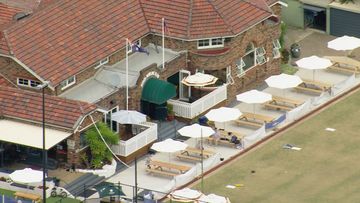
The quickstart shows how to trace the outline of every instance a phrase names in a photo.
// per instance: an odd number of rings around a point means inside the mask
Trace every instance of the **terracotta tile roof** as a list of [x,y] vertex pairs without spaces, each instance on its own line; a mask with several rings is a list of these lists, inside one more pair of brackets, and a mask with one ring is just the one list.
[[[42,93],[36,93],[15,88],[0,86],[0,111],[4,117],[8,117],[25,120],[38,122],[42,122]],[[74,128],[80,118],[84,115],[96,109],[95,105],[90,104],[83,102],[72,100],[70,100],[54,96],[46,95],[45,100],[45,110],[46,114],[45,116],[47,124],[72,129]]]
[[0,73],[0,86],[15,87],[15,85],[13,84],[2,75]]
[[21,9],[9,6],[4,4],[0,2],[0,27],[3,26],[8,23],[12,21],[14,15],[19,12],[21,11]]
[[[168,36],[191,40],[202,38],[229,36],[238,34],[273,14],[268,9],[264,9],[262,4],[266,5],[263,0],[256,0],[256,2],[241,0],[136,0],[129,1],[123,0],[89,0],[85,1],[59,0],[43,9],[40,9],[30,16],[18,22],[6,30],[8,43],[14,56],[45,80],[50,80],[54,87],[62,81],[73,75],[78,73],[92,64],[106,57],[125,46],[125,38],[132,40],[140,38],[150,32],[161,33],[161,18],[165,18],[169,32]],[[2,46],[6,48],[0,39],[0,53]]]

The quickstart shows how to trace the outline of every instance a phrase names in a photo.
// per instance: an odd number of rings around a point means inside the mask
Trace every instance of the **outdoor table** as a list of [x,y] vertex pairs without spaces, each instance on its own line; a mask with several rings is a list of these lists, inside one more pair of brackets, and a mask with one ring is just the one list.
[[165,168],[169,170],[176,170],[180,172],[181,173],[185,173],[187,171],[191,169],[191,167],[187,166],[181,165],[165,162],[153,160],[151,160],[149,164],[149,166],[150,168],[163,171],[164,169]]

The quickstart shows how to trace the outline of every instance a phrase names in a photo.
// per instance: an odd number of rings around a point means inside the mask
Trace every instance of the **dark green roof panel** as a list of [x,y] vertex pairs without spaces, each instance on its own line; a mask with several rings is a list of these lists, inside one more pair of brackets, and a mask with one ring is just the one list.
[[146,81],[146,82],[143,88],[142,93],[142,100],[152,103],[158,104],[159,105],[164,103],[168,100],[176,96],[176,87],[172,84],[168,82],[155,78],[151,78]]

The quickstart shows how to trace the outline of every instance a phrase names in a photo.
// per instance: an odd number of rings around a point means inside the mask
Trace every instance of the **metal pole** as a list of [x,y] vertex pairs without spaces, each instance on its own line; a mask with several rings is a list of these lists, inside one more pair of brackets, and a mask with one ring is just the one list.
[[46,203],[46,174],[47,154],[45,148],[45,87],[43,85],[42,90],[42,121],[43,135],[42,140],[43,138],[43,149],[42,147],[43,153],[43,203]]
[[202,126],[201,129],[201,192],[204,193],[204,189],[203,176],[203,139]]
[[128,46],[129,40],[126,38],[125,42],[126,41],[125,53],[126,51],[126,110],[128,110]]
[[165,69],[165,49],[164,51],[165,47],[165,20],[166,19],[162,18],[162,61],[163,65],[162,68]]
[[135,198],[134,202],[137,203],[138,197],[138,192],[137,194],[138,188],[137,187],[138,183],[137,182],[137,157],[135,157]]

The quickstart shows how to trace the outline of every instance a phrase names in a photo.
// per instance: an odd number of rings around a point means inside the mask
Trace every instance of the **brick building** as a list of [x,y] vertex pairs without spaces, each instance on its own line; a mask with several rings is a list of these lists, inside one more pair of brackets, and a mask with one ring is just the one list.
[[[51,82],[46,92],[51,95],[95,104],[105,112],[103,118],[113,130],[119,131],[119,125],[110,120],[111,114],[126,107],[126,88],[125,55],[129,53],[129,109],[144,110],[146,104],[148,109],[161,109],[155,98],[144,98],[142,91],[151,77],[167,82],[159,83],[165,86],[170,83],[176,87],[176,96],[172,98],[163,98],[173,105],[177,116],[192,119],[217,104],[229,102],[235,99],[236,94],[258,86],[266,77],[279,72],[280,57],[278,40],[280,33],[280,13],[281,7],[276,0],[258,0],[254,1],[236,0],[191,0],[181,1],[139,0],[134,1],[102,0],[73,1],[69,0],[51,0],[29,11],[20,19],[5,18],[0,27],[0,75],[6,79],[6,83],[14,84],[23,89],[37,91],[34,87],[46,81]],[[218,84],[210,91],[201,93],[194,98],[197,91],[182,84],[180,79],[196,72],[205,72],[219,77]],[[126,51],[126,39],[146,49],[150,54],[132,53],[131,44]],[[202,109],[197,109],[196,105],[213,97],[219,98],[215,101]],[[15,15],[24,10],[14,5],[5,5],[10,13]],[[160,96],[157,87],[153,87],[155,95]],[[154,103],[155,108],[149,107],[147,103]],[[164,51],[162,47],[164,27]]]

